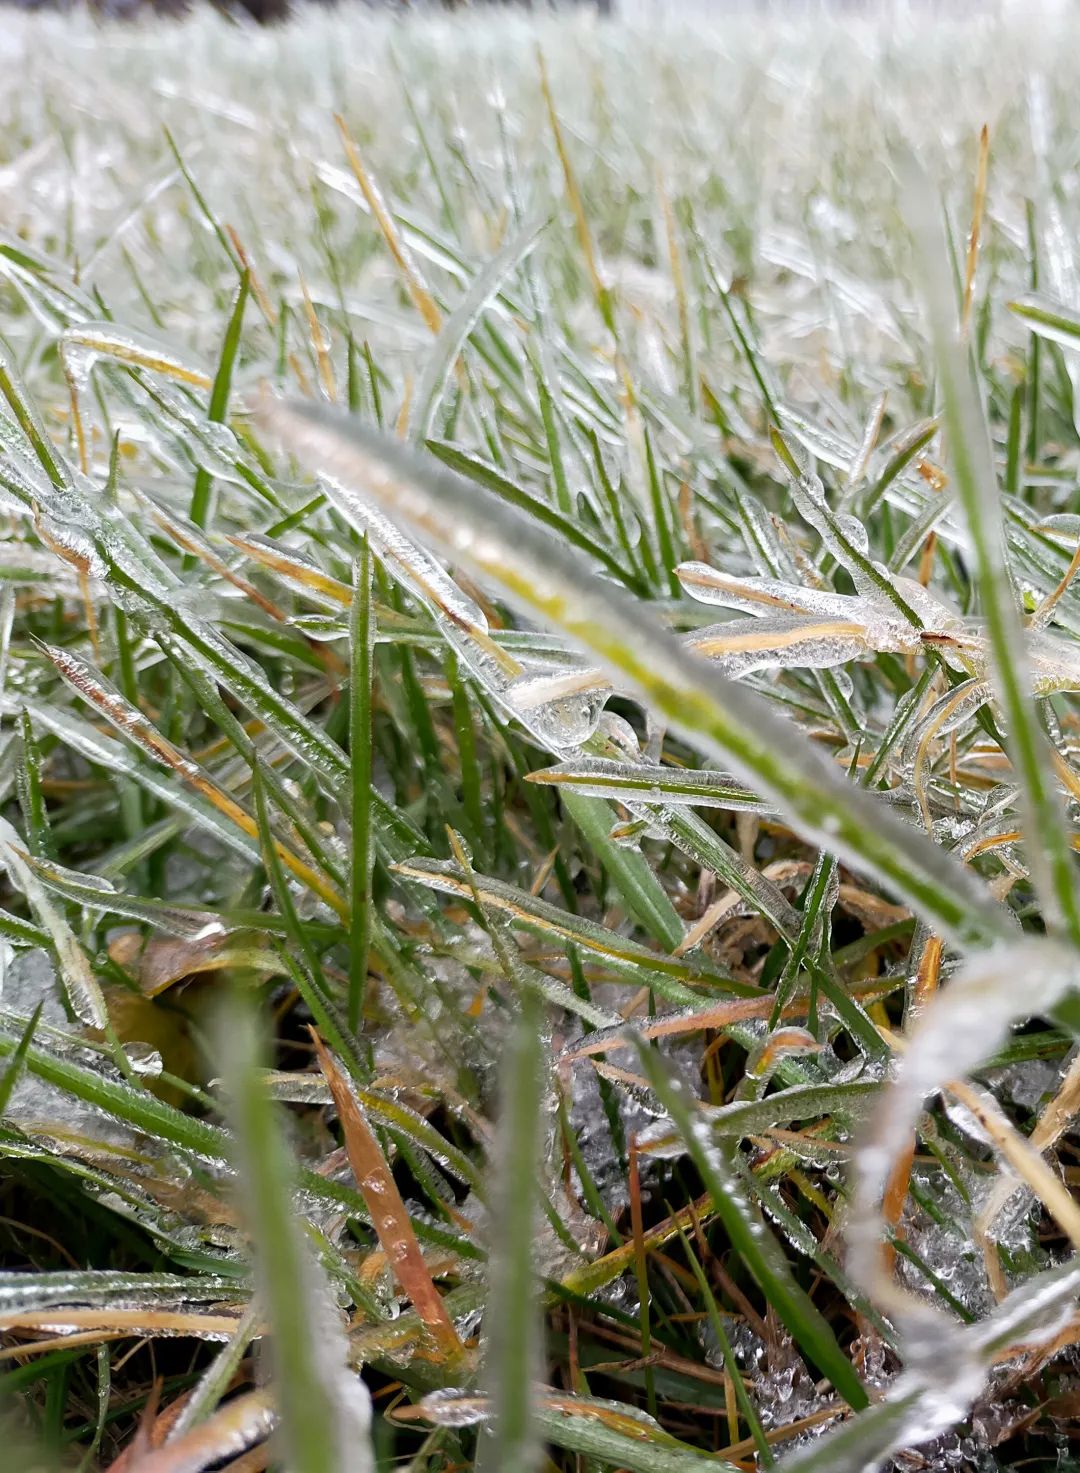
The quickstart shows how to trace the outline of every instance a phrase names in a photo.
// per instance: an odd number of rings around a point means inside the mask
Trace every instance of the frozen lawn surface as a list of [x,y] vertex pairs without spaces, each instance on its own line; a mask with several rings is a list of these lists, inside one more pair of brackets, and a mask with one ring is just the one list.
[[1079,585],[1080,199],[1076,30],[1025,22],[859,24],[423,18],[316,13],[277,34],[239,30],[215,18],[114,28],[0,12],[0,743],[3,987],[0,997],[0,1350],[12,1467],[314,1473],[753,1468],[1065,1468],[1080,1396],[1077,1320],[1080,893]]

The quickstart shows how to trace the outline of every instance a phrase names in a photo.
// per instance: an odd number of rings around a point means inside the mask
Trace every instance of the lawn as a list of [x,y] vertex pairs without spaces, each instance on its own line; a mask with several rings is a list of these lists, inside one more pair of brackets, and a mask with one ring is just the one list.
[[84,17],[0,13],[0,1406],[12,1468],[158,1473],[452,1473],[705,1473],[735,1469],[1066,1469],[1080,1408],[1080,1155],[1072,1121],[1080,1105],[1080,709],[1080,302],[1077,29],[1065,20],[817,17],[658,11],[641,3],[618,18],[317,12],[268,33],[205,15],[96,27]]

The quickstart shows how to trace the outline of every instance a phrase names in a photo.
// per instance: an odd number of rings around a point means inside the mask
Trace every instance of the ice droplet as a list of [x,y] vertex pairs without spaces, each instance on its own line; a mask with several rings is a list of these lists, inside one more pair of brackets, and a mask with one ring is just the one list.
[[511,686],[507,694],[507,703],[517,716],[544,744],[558,751],[575,749],[583,744],[596,730],[610,689],[607,683],[563,695],[556,693],[563,683],[573,683],[582,672],[572,672],[570,676],[528,678]]
[[487,1399],[468,1392],[450,1388],[435,1390],[425,1396],[420,1404],[426,1416],[438,1426],[448,1428],[463,1428],[488,1421],[491,1414]]
[[148,1044],[137,1042],[124,1045],[124,1053],[134,1073],[144,1077],[159,1077],[163,1071],[162,1055]]

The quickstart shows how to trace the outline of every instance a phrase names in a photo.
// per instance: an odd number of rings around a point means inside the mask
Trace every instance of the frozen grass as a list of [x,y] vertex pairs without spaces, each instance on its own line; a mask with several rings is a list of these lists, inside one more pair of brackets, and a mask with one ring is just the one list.
[[1037,23],[915,27],[534,23],[517,16],[396,26],[321,14],[271,37],[198,21],[114,30],[6,16],[0,38],[0,489],[0,661],[4,978],[0,1023],[3,1404],[19,1466],[311,1473],[620,1468],[665,1473],[771,1464],[820,1469],[1063,1466],[1078,1399],[1077,1019],[1080,561],[1075,33]]

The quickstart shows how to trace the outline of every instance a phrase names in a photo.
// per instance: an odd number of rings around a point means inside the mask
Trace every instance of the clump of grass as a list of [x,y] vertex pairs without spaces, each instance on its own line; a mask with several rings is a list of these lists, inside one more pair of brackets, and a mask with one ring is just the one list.
[[715,1468],[1050,1464],[1065,1447],[1076,1401],[1078,897],[1076,355],[1080,342],[1066,28],[981,25],[904,30],[487,20],[392,25],[339,15],[255,39],[208,16],[162,31],[25,20],[9,29],[0,166],[12,207],[0,247],[0,716],[3,991],[0,997],[0,1150],[5,1162],[0,1320],[6,1409],[29,1464],[135,1470],[624,1468],[659,1473]]

